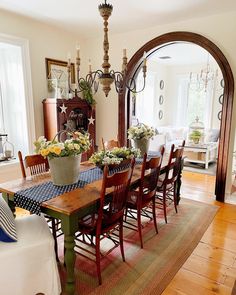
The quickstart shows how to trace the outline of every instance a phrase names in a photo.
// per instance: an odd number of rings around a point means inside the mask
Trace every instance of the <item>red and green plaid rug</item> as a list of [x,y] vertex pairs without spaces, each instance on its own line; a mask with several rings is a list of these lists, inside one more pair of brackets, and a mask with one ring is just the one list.
[[[124,232],[124,245],[126,262],[122,261],[119,247],[115,249],[101,260],[102,278],[103,283],[100,287],[98,283],[96,269],[96,263],[77,255],[75,268],[76,280],[76,288],[79,295],[100,294],[104,295],[119,294],[135,295],[140,294],[153,294],[158,295],[163,291],[197,245],[201,238],[213,219],[219,207],[187,199],[182,198],[178,208],[178,213],[176,214],[173,208],[168,213],[168,224],[165,224],[162,213],[158,211],[158,224],[159,234],[156,234],[152,220],[144,222],[143,234],[144,242],[144,248],[140,249],[139,237],[137,232],[126,229]],[[65,281],[65,269],[61,263],[60,270],[61,280],[63,285]],[[63,242],[61,242],[61,253],[63,253]],[[61,259],[63,262],[63,254]]]

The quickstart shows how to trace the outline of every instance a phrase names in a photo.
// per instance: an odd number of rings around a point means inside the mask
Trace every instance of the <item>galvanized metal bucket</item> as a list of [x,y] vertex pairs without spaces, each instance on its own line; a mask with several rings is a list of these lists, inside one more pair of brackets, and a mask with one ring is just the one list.
[[140,138],[142,139],[134,139],[133,142],[134,147],[140,149],[141,153],[141,156],[145,155],[144,154],[144,153],[148,153],[150,141],[150,139]]
[[60,186],[73,184],[77,182],[78,182],[79,178],[80,166],[81,158],[81,154],[79,155],[70,156],[64,157],[60,157],[56,158],[48,159],[49,163],[52,181],[55,185]]

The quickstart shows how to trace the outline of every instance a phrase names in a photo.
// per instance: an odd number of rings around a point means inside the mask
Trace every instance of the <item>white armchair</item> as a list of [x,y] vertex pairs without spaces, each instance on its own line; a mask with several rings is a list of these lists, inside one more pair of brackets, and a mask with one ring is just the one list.
[[0,294],[9,295],[17,294],[18,295],[34,295],[38,293],[42,293],[48,295],[59,295],[61,292],[60,280],[54,250],[54,241],[47,224],[44,218],[36,215],[24,216],[16,219],[17,242],[6,243],[0,241]]

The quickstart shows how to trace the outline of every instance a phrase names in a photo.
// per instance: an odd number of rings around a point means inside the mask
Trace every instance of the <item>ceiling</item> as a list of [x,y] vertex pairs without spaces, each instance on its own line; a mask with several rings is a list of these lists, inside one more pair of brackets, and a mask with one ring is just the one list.
[[[182,20],[192,18],[236,10],[236,0],[144,0],[108,0],[114,7],[112,15],[109,24],[110,33],[118,33],[136,29],[147,28],[153,26]],[[102,33],[102,20],[98,11],[97,6],[104,1],[100,0],[22,0],[0,0],[0,9],[8,10],[46,23],[51,24],[86,37],[92,37]]]
[[[182,42],[177,42],[173,44],[170,44],[159,49],[153,54],[150,56],[150,60],[156,61],[159,63],[169,65],[185,65],[202,64],[207,63],[208,58],[209,58],[209,62],[213,62],[214,59],[212,57],[205,49],[197,45],[192,43]],[[167,57],[169,58],[164,58]]]

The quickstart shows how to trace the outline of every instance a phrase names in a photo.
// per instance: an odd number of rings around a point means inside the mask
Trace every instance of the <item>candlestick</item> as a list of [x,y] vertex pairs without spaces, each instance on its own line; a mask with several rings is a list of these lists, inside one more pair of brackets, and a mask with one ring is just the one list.
[[92,67],[91,60],[90,58],[88,62],[89,68],[89,73],[93,72],[92,71]]
[[78,42],[76,46],[77,58],[80,58],[80,45],[79,47]]
[[143,66],[146,67],[147,60],[146,56],[147,56],[146,50],[143,55]]
[[123,49],[123,57],[126,57],[126,49]]

